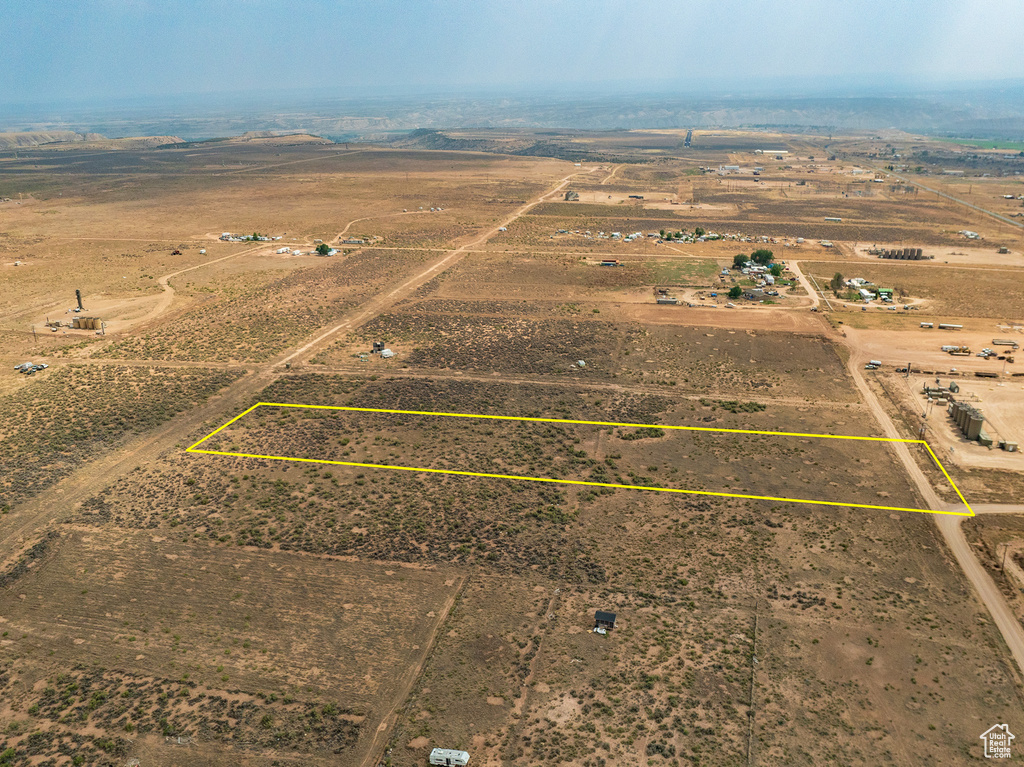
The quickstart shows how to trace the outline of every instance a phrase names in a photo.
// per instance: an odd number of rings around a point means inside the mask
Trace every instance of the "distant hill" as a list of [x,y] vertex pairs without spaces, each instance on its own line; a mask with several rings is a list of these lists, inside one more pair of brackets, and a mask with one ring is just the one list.
[[[569,136],[559,136],[555,134],[545,134],[544,138],[539,138],[540,134],[523,131],[500,131],[484,138],[474,138],[460,137],[457,131],[445,132],[427,129],[418,129],[379,143],[394,148],[458,151],[473,151],[523,156],[548,157],[572,161],[609,162],[646,162],[646,158],[634,156],[631,152],[627,158],[621,154],[596,151],[592,147],[576,142]],[[480,130],[474,133],[479,136]]]
[[71,131],[51,131],[47,132],[34,132],[0,133],[0,149],[27,148],[56,143],[84,142],[93,138],[104,138],[98,134],[82,134]]
[[387,143],[394,148],[408,148],[455,151],[471,151],[511,153],[527,148],[533,143],[528,135],[522,136],[480,139],[481,138],[461,138],[441,131],[426,129],[417,129],[391,140]]
[[98,133],[79,133],[72,131],[50,131],[48,132],[30,132],[0,133],[0,150],[39,148],[70,149],[84,148],[97,149],[117,149],[136,150],[171,144],[183,143],[183,139],[173,136],[150,136],[109,139]]
[[281,145],[290,145],[306,143],[334,143],[322,137],[314,135],[301,131],[248,131],[231,140],[236,142],[258,140],[262,143]]

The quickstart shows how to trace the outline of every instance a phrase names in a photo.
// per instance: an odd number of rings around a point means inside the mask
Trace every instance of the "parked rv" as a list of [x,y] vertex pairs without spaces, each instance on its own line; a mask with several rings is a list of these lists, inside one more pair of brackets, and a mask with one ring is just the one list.
[[463,767],[468,764],[470,756],[468,752],[452,749],[434,748],[431,752],[429,758],[429,764],[447,767]]

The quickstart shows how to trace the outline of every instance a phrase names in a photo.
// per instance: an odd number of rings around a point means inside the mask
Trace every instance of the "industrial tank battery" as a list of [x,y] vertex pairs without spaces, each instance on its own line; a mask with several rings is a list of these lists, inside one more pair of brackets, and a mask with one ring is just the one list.
[[980,411],[974,410],[969,416],[966,433],[967,438],[971,440],[977,440],[982,430],[984,423],[984,418]]

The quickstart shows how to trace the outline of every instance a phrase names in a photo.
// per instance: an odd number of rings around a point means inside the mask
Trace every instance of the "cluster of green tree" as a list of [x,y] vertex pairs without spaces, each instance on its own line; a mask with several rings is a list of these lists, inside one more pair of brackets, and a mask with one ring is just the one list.
[[778,264],[772,264],[773,259],[773,251],[765,249],[758,249],[749,255],[743,254],[737,254],[734,258],[734,268],[738,269],[743,267],[749,261],[762,266],[766,266],[770,264],[769,273],[774,277],[780,277],[783,271],[782,267]]
[[775,255],[769,250],[760,248],[748,256],[744,253],[738,253],[732,257],[732,264],[738,268],[747,262],[751,261],[762,266],[766,266],[771,263]]
[[[660,230],[660,235],[663,240],[670,241],[674,239],[680,240],[687,236],[687,232],[685,230],[674,232],[673,232],[664,229]],[[693,233],[693,238],[699,238],[705,234],[705,230],[700,227],[696,227]]]

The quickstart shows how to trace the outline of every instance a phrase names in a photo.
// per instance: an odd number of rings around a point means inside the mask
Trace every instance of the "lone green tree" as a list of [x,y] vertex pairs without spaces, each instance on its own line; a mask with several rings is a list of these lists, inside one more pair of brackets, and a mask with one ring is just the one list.
[[836,272],[830,282],[830,286],[833,291],[838,294],[839,291],[843,288],[844,284],[844,279],[841,273]]
[[739,269],[749,260],[749,256],[745,254],[737,254],[734,256],[733,267]]
[[704,235],[705,234],[705,230],[704,229],[700,227],[696,227],[694,231],[694,238],[698,238]]
[[773,258],[773,253],[771,250],[763,249],[757,249],[751,255],[751,260],[760,265],[766,265],[772,262]]
[[737,285],[732,287],[729,291],[728,296],[733,299],[738,298],[744,293],[741,287]]
[[321,243],[315,249],[318,254],[323,255],[327,255],[330,251],[330,247],[325,243]]
[[770,274],[774,277],[777,278],[782,276],[783,269],[781,265],[777,264],[772,264],[769,270]]

